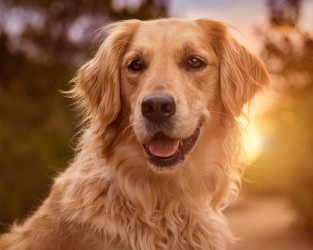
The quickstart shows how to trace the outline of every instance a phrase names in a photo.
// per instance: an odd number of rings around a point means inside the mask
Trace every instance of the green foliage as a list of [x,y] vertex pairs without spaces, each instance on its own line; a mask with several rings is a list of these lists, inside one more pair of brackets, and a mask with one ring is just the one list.
[[[6,72],[1,72],[0,89],[0,162],[1,166],[0,185],[0,198],[1,202],[0,215],[0,222],[5,223],[11,222],[13,218],[22,217],[29,211],[35,208],[34,201],[47,192],[50,184],[49,179],[56,174],[57,170],[63,169],[73,154],[70,144],[75,128],[72,124],[74,120],[72,113],[68,109],[68,101],[58,93],[58,89],[64,88],[65,84],[71,77],[74,71],[67,69],[61,69],[53,67],[49,68],[30,61],[21,54],[12,55],[1,46],[1,55],[0,63],[5,66],[0,70]],[[1,42],[5,40],[2,35]]]

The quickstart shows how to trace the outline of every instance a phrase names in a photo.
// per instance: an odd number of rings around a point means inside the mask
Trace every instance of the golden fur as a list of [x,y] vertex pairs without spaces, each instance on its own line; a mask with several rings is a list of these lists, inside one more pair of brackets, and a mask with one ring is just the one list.
[[[240,154],[240,139],[237,117],[242,114],[242,108],[269,79],[263,64],[230,36],[225,25],[216,21],[205,19],[191,21],[176,19],[162,19],[151,21],[132,20],[111,24],[103,30],[106,35],[95,56],[80,69],[74,82],[71,94],[82,108],[87,122],[80,140],[77,156],[66,171],[56,178],[50,194],[37,211],[22,224],[12,226],[9,232],[0,237],[0,250],[74,249],[224,249],[227,242],[232,238],[221,210],[236,197],[240,183],[241,167],[239,158]],[[173,136],[185,138],[191,135],[197,125],[197,121],[201,121],[200,135],[194,147],[186,156],[185,161],[173,169],[161,171],[147,162],[147,157],[141,145],[149,135],[140,112],[140,102],[146,93],[161,92],[165,91],[174,96],[177,104]],[[200,70],[187,70],[179,63],[191,54],[199,56],[206,62],[206,67]],[[142,74],[132,74],[127,68],[129,61],[139,57],[144,59],[148,66]]]

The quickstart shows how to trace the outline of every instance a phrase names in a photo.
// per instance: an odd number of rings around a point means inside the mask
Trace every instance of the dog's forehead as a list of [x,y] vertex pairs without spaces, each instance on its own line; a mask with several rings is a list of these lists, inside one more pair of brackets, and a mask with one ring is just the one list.
[[151,48],[154,46],[158,48],[166,46],[175,46],[176,48],[180,45],[184,45],[197,46],[201,44],[203,40],[206,40],[206,36],[205,33],[197,23],[193,21],[185,20],[168,19],[166,20],[146,21],[142,22],[135,33],[132,41],[134,46],[144,48],[148,46]]

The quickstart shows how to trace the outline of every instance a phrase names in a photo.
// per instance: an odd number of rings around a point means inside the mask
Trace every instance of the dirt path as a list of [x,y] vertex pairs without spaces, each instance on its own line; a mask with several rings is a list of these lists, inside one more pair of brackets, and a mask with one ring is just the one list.
[[305,236],[296,230],[294,226],[296,219],[296,215],[284,199],[275,197],[262,197],[246,196],[247,195],[241,197],[235,205],[226,212],[228,219],[229,217],[230,226],[235,235],[240,239],[236,246],[230,246],[229,250],[313,250],[313,236],[311,237]]

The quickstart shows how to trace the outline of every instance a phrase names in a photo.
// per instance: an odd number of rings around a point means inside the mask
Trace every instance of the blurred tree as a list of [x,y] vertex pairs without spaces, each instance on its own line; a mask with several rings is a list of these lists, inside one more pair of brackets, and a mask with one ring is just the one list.
[[279,27],[284,26],[294,27],[297,25],[300,15],[300,9],[302,1],[303,0],[267,0],[267,4],[269,11],[269,21],[272,27],[277,26]]
[[[131,1],[119,0],[108,0],[104,1],[98,0],[89,1],[61,0],[8,0],[0,5],[4,16],[4,22],[9,28],[13,25],[9,23],[13,21],[20,31],[16,41],[12,42],[12,45],[25,52],[30,56],[50,64],[57,63],[65,65],[82,62],[81,54],[85,52],[86,47],[94,35],[94,31],[101,27],[105,23],[112,20],[120,20],[136,18],[140,20],[167,16],[166,1],[160,0],[135,0]],[[3,26],[3,30],[10,34],[10,31]]]
[[[250,185],[250,189],[271,193],[278,193],[286,195],[299,213],[303,224],[308,230],[313,230],[313,129],[313,38],[311,34],[302,30],[298,25],[300,14],[301,1],[277,1],[269,0],[270,19],[270,29],[263,32],[262,36],[264,40],[263,56],[272,74],[272,84],[280,94],[276,103],[265,115],[261,124],[267,137],[263,155],[254,163],[255,167],[250,169],[249,177],[258,181]],[[272,8],[279,2],[280,4],[279,10]]]
[[75,126],[76,122],[69,103],[58,91],[66,89],[66,84],[73,76],[77,67],[85,61],[88,54],[89,43],[93,40],[96,30],[109,21],[133,18],[145,19],[163,17],[167,17],[166,1],[158,0],[139,0],[129,1],[117,0],[99,1],[49,0],[45,1],[37,0],[8,0],[0,2],[0,131],[0,165],[1,169],[0,184],[0,232],[4,230],[5,224],[11,223],[14,218],[22,218],[36,207],[49,189],[51,177],[64,168],[73,155],[72,147],[68,144],[77,130]]

